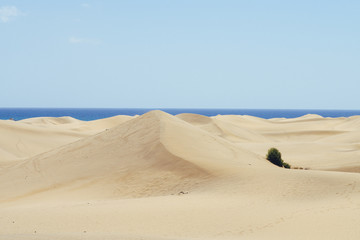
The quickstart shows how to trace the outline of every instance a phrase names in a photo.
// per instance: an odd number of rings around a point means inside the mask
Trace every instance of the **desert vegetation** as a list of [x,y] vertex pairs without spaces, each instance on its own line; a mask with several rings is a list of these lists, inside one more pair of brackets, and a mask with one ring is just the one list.
[[291,168],[291,165],[283,161],[281,154],[279,150],[275,148],[270,148],[268,151],[266,158],[268,160],[275,165],[286,168]]

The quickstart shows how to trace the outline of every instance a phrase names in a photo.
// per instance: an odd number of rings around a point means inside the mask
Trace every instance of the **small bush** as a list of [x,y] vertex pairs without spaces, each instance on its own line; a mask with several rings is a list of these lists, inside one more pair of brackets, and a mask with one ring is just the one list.
[[280,167],[284,166],[283,165],[283,161],[281,157],[281,154],[278,149],[274,148],[270,148],[268,151],[266,158],[272,163]]
[[275,165],[279,166],[280,167],[291,168],[291,166],[287,163],[282,160],[280,151],[278,149],[274,148],[270,148],[268,151],[266,158],[268,160]]

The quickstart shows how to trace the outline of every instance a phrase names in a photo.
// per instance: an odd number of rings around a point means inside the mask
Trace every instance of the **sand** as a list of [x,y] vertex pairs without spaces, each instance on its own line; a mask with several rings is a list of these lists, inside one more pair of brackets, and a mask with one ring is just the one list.
[[[140,116],[122,116],[86,122],[67,117],[59,118],[38,118],[19,121],[0,120],[0,239],[26,240],[37,239],[71,240],[76,239],[147,239],[151,240],[190,239],[360,239],[360,117],[340,118],[324,118],[315,114],[292,119],[263,119],[250,116],[221,116],[209,117],[193,114],[182,114],[175,116],[159,111],[152,111]],[[276,147],[281,151],[284,160],[297,169],[285,169],[274,166],[264,158],[269,147]]]
[[28,158],[55,148],[75,141],[87,136],[93,135],[100,132],[120,124],[132,118],[129,116],[118,116],[114,117],[87,122],[68,117],[62,117],[56,118],[52,117],[32,118],[19,121],[5,120],[0,120],[0,165],[13,162],[17,160],[24,160]]

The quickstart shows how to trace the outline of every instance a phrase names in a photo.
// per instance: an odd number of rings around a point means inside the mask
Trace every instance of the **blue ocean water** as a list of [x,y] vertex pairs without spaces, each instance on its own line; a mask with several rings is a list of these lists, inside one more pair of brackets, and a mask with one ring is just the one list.
[[[0,119],[11,119],[18,120],[35,117],[55,117],[70,116],[77,119],[88,121],[119,115],[140,115],[155,109],[135,108],[0,108]],[[169,108],[165,109],[158,109],[174,115],[182,113],[194,113],[207,116],[226,115],[249,115],[267,119],[274,118],[293,118],[302,116],[308,114],[317,114],[326,117],[347,117],[356,115],[360,115],[360,110],[307,110],[275,109],[190,109]]]

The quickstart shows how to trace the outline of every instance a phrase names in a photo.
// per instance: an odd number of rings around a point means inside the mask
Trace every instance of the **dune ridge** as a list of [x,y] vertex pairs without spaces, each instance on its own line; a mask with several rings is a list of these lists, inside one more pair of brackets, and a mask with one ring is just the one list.
[[[20,187],[25,185],[28,192],[23,196],[29,196],[33,192],[37,193],[66,186],[81,179],[82,184],[86,182],[92,182],[94,178],[101,182],[112,181],[114,186],[107,184],[110,189],[102,187],[99,196],[113,197],[117,195],[146,196],[149,191],[154,196],[161,192],[174,191],[173,187],[182,185],[182,179],[187,183],[192,178],[203,178],[207,176],[218,174],[222,169],[228,172],[233,170],[240,164],[232,160],[239,150],[231,144],[206,132],[195,128],[191,125],[187,124],[168,114],[158,111],[154,111],[111,129],[31,158],[20,164],[7,169],[5,174],[0,177],[0,184],[7,181],[1,181],[3,176],[7,178],[17,178],[11,184],[13,188],[13,196],[26,190]],[[206,140],[206,146],[196,145],[194,141]],[[161,184],[164,188],[159,186],[159,179],[166,178],[166,181]],[[123,193],[123,191],[129,190],[129,184],[133,193]],[[153,188],[145,190],[143,185]],[[216,151],[209,152],[208,146]],[[14,176],[25,176],[25,178],[18,178]],[[8,193],[6,197],[13,197]],[[177,134],[176,140],[172,137]],[[195,145],[196,149],[190,149]],[[88,183],[88,187],[93,185]]]
[[[122,116],[86,122],[67,117],[61,118],[40,118],[17,121],[0,121],[0,131],[4,137],[0,139],[0,239],[199,239],[358,239],[360,235],[358,230],[360,210],[360,160],[360,118],[356,116],[348,118],[326,118],[316,115],[308,115],[294,119],[263,119],[250,116],[220,116],[208,117],[195,114],[180,114],[175,116],[159,111],[152,111],[136,117]],[[283,158],[292,165],[311,169],[307,170],[282,169],[271,164],[264,158],[269,147],[278,147],[283,154]],[[20,138],[24,148],[15,146]]]

